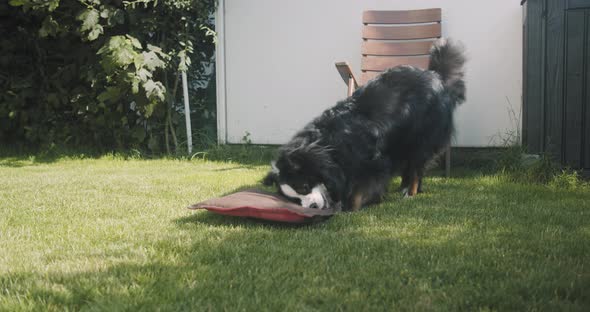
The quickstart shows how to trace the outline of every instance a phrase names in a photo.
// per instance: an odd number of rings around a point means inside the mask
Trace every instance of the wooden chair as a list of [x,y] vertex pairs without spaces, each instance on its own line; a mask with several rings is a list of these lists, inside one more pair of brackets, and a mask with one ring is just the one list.
[[[348,96],[351,96],[355,89],[381,73],[386,69],[400,65],[410,65],[427,70],[429,63],[429,51],[432,44],[435,40],[441,37],[441,8],[436,8],[419,10],[397,11],[363,11],[362,48],[361,73],[360,80],[357,80],[347,62],[339,62],[335,64],[338,71],[348,88]],[[446,176],[450,177],[450,145],[445,152],[445,168]]]

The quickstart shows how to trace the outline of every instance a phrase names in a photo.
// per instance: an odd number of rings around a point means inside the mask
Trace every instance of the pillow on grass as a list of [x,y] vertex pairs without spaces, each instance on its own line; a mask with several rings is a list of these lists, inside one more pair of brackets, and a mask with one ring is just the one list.
[[320,220],[328,218],[337,212],[338,208],[330,209],[322,209],[306,208],[293,203],[282,196],[264,191],[256,190],[246,190],[221,197],[211,199],[189,206],[188,209],[204,209],[218,214],[242,217],[248,217],[273,221],[293,223],[303,223]]

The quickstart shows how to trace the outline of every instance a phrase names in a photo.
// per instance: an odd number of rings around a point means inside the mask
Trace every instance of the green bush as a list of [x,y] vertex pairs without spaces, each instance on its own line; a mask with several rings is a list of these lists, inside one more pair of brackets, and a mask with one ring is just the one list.
[[543,184],[555,189],[563,189],[572,190],[587,186],[577,171],[561,167],[548,154],[534,155],[528,155],[523,147],[516,145],[505,148],[503,152],[499,154],[496,164],[498,170],[500,170],[505,178],[513,182],[526,183]]
[[187,70],[191,80],[190,95],[197,124],[193,126],[196,132],[209,131],[214,120],[214,85],[207,87],[214,47],[210,30],[213,26],[210,17],[215,8],[215,0],[77,0],[12,0],[0,3],[0,56],[0,142],[4,144],[23,144],[34,147],[61,146],[87,147],[102,150],[140,148],[154,152],[179,150],[185,142],[179,75],[180,71]]
[[531,183],[547,185],[553,188],[562,189],[574,189],[579,187],[586,186],[576,171],[568,169],[563,169],[555,159],[549,154],[544,153],[539,155],[528,154],[526,148],[521,145],[522,137],[520,130],[521,120],[520,110],[516,110],[508,100],[508,114],[513,128],[498,134],[493,137],[494,142],[504,147],[496,157],[495,169],[501,172],[501,176],[509,181],[523,183]]
[[556,189],[575,190],[582,187],[587,186],[581,178],[577,171],[565,170],[561,170],[553,175],[552,179],[549,183],[549,186]]

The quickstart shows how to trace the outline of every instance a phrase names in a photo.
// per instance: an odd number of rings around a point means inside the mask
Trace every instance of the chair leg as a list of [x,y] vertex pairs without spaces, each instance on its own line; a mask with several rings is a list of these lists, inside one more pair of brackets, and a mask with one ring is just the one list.
[[445,174],[448,179],[450,177],[451,165],[451,146],[449,145],[445,152]]
[[354,91],[354,79],[351,75],[349,78],[348,84],[347,95],[348,97],[352,96],[352,95]]

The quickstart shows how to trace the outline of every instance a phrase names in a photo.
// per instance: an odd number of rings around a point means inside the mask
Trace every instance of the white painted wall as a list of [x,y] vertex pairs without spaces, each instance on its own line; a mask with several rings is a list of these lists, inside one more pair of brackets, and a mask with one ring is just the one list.
[[509,101],[515,110],[520,111],[521,104],[522,54],[522,19],[519,1],[511,0],[484,1],[480,0],[424,0],[418,1],[391,0],[223,0],[221,6],[221,47],[218,57],[218,79],[220,140],[230,143],[240,143],[247,131],[253,143],[264,144],[283,144],[299,129],[313,118],[345,96],[347,88],[333,66],[335,61],[349,61],[356,76],[360,76],[361,15],[364,10],[399,10],[441,7],[443,15],[443,36],[461,40],[467,49],[469,59],[466,76],[468,99],[456,112],[457,133],[454,146],[489,146],[494,135],[515,127],[508,114]]

